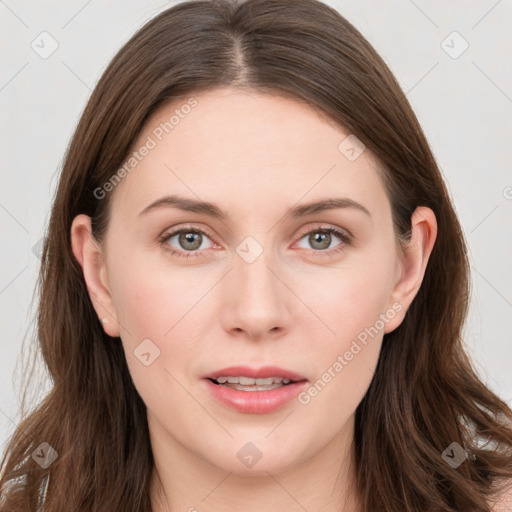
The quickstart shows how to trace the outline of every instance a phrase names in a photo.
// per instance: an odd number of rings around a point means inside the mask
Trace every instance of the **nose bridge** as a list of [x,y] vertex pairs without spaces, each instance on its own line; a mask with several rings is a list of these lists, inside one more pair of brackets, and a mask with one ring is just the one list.
[[236,251],[238,256],[235,260],[235,264],[236,278],[240,281],[237,285],[241,290],[240,300],[247,298],[251,298],[257,301],[261,299],[265,299],[265,304],[271,304],[267,301],[274,301],[279,290],[276,281],[276,277],[270,270],[274,265],[272,261],[272,248],[268,246],[264,248],[262,244],[253,237],[248,237],[238,245]]
[[253,237],[247,237],[237,246],[231,276],[230,287],[230,308],[232,308],[231,323],[231,328],[240,328],[252,335],[264,334],[276,327],[282,327],[286,321],[286,288],[276,275],[277,261],[272,257],[273,251],[271,247],[266,247]]

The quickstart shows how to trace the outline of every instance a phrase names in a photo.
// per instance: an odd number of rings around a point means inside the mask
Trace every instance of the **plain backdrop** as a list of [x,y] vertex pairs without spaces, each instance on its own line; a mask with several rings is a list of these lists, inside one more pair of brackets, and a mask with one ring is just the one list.
[[[410,100],[442,170],[468,241],[472,270],[472,295],[470,312],[464,333],[465,341],[482,379],[510,404],[512,396],[512,174],[511,170],[512,154],[512,2],[508,0],[449,1],[443,0],[342,0],[325,2],[337,9],[364,34],[388,63]],[[0,107],[1,111],[0,154],[1,169],[0,212],[1,257],[0,262],[0,452],[18,420],[19,378],[27,369],[20,357],[22,341],[33,324],[37,308],[31,303],[40,263],[38,253],[66,147],[92,89],[112,57],[142,24],[175,2],[138,1],[130,0],[46,1],[0,0]],[[41,386],[41,394],[50,386]]]

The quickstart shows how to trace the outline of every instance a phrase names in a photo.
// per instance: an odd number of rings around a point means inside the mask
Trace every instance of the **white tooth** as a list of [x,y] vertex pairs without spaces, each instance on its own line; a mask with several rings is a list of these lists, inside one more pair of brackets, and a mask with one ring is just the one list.
[[227,377],[227,382],[232,383],[239,383],[239,378],[237,377]]
[[285,378],[282,380],[283,384],[287,384],[290,383],[290,379]]
[[231,387],[235,389],[249,392],[256,391],[268,391],[282,386],[281,384],[263,385],[244,386],[239,384],[230,384],[228,383],[224,385],[227,387]]
[[227,377],[219,377],[216,379],[218,383],[224,383],[228,381]]
[[243,385],[254,385],[255,383],[260,384],[259,380],[262,380],[260,379],[249,378],[247,377],[242,376],[238,378],[240,384]]
[[[275,380],[271,377],[272,378],[257,378],[255,381],[257,385],[272,385],[274,381]],[[241,384],[244,384],[244,382],[240,381]]]

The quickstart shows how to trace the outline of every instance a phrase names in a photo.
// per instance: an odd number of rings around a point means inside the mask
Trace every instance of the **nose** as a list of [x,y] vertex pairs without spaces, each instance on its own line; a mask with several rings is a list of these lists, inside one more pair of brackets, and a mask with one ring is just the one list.
[[223,326],[226,331],[240,335],[244,333],[246,337],[254,340],[279,337],[285,333],[289,328],[292,315],[290,309],[290,300],[293,295],[285,284],[286,280],[279,270],[276,260],[270,257],[270,251],[264,251],[253,261],[247,260],[237,254],[233,261],[233,268],[224,281],[223,300],[221,315]]

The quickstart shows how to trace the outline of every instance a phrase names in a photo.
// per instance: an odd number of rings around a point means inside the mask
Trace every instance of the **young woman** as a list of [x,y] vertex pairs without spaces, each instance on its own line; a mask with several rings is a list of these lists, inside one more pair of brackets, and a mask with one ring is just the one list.
[[461,333],[468,307],[469,270],[463,234],[439,171],[413,111],[388,68],[361,34],[333,9],[315,0],[186,1],[162,12],[137,32],[115,57],[94,90],[68,149],[53,206],[42,258],[38,339],[54,385],[49,395],[20,424],[9,443],[2,463],[0,511],[165,512],[169,511],[476,512],[512,509],[508,488],[512,474],[512,410],[477,378],[462,346]]

